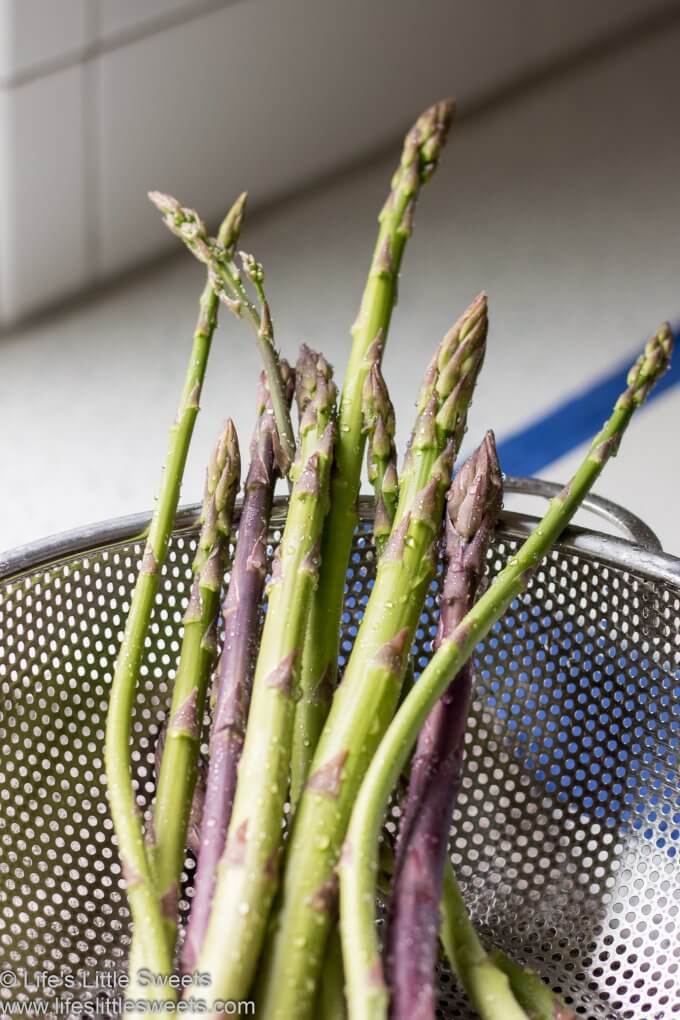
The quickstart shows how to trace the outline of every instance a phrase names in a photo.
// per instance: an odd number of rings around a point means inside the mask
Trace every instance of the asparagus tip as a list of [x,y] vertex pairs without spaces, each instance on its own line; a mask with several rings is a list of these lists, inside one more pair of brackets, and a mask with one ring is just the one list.
[[209,492],[214,492],[226,467],[238,457],[239,451],[238,438],[233,420],[231,418],[226,420],[211,456],[207,471],[207,482]]
[[631,401],[638,407],[642,405],[654,386],[669,367],[674,345],[674,339],[669,322],[664,322],[647,342],[643,351],[629,372],[627,380],[628,388],[622,399],[627,401]]
[[455,114],[456,105],[454,100],[450,98],[436,102],[421,113],[406,137],[402,165],[410,165],[417,161],[420,180],[427,180],[435,169],[439,156],[444,145]]
[[478,530],[483,520],[495,520],[500,510],[503,490],[502,476],[496,450],[494,433],[489,429],[481,443],[455,475],[447,497],[447,517],[456,533],[465,541],[469,541]]
[[212,256],[212,242],[208,235],[207,228],[204,222],[196,211],[190,208],[182,206],[178,200],[169,194],[158,191],[150,191],[147,195],[162,215],[164,223],[172,233],[183,241],[198,260],[205,264],[209,264]]
[[229,252],[233,251],[240,235],[242,225],[248,196],[246,192],[242,192],[227,213],[223,220],[218,232],[217,241],[223,248]]
[[162,214],[166,215],[178,212],[181,207],[178,201],[170,195],[157,190],[152,190],[147,193],[149,199]]
[[423,395],[430,393],[433,379],[439,374],[435,384],[439,394],[443,396],[450,394],[461,379],[467,377],[469,381],[474,381],[484,355],[488,326],[488,300],[485,293],[481,292],[459,317],[443,339],[431,365],[432,377],[425,380]]

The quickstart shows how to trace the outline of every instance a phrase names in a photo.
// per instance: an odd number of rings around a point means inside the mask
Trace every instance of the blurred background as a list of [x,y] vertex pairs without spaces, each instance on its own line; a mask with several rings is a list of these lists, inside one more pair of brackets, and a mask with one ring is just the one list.
[[[408,434],[419,377],[438,338],[481,288],[489,293],[491,322],[487,363],[470,417],[469,446],[491,425],[496,430],[505,471],[565,480],[608,410],[625,366],[661,319],[680,324],[680,2],[671,0],[325,0],[0,0],[0,478],[0,549],[85,523],[151,507],[184,369],[204,272],[165,229],[145,195],[150,188],[170,191],[215,224],[240,190],[250,191],[250,211],[241,243],[264,262],[279,345],[292,359],[301,340],[325,350],[340,380],[381,206],[404,131],[422,107],[445,95],[456,95],[460,113],[439,171],[421,197],[385,361],[403,445]],[[631,429],[620,458],[609,466],[597,490],[644,517],[670,552],[680,553],[677,525],[680,488],[673,443],[680,419],[680,356],[673,373]],[[246,327],[222,315],[182,496],[185,503],[199,498],[207,453],[225,415],[233,415],[245,446],[252,422],[258,356]]]

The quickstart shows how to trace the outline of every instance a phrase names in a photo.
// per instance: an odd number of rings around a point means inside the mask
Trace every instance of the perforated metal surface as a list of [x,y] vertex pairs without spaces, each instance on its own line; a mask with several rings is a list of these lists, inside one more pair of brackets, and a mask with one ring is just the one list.
[[[541,972],[580,1015],[595,1018],[680,1017],[680,570],[671,558],[638,556],[625,566],[625,543],[606,545],[608,563],[595,561],[601,544],[584,540],[555,551],[477,652],[478,681],[468,737],[465,779],[452,831],[452,854],[472,913],[484,936]],[[128,915],[105,796],[102,753],[109,684],[143,542],[123,539],[0,580],[0,998],[10,1001],[64,998],[63,975],[72,974],[76,988],[67,991],[84,1001],[103,991],[77,987],[98,972],[122,973],[128,945]],[[134,761],[140,809],[148,810],[153,794],[153,754],[178,659],[182,614],[188,592],[195,531],[186,527],[173,537],[149,636],[134,724]],[[350,573],[343,650],[348,650],[372,581],[373,559],[366,522],[357,534]],[[489,558],[489,574],[495,574],[520,543],[518,521],[507,517]],[[436,624],[436,588],[434,584],[417,634],[416,663],[422,668]],[[472,1016],[446,970],[441,971],[441,1015],[448,1018]],[[54,989],[1,986],[3,971],[52,974],[62,983]],[[191,893],[192,860],[187,858],[184,909]]]

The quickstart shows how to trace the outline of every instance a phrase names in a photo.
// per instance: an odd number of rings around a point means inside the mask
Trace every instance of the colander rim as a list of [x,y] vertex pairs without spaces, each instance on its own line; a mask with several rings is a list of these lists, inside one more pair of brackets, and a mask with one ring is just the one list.
[[[591,494],[584,500],[583,508],[615,525],[624,535],[619,536],[571,524],[562,534],[558,546],[562,552],[570,552],[616,568],[632,571],[639,575],[680,587],[680,558],[663,552],[657,536],[638,516],[610,500]],[[116,517],[52,535],[0,554],[0,581],[5,582],[87,552],[92,552],[128,541],[139,541],[145,538],[151,518],[151,510],[140,513]],[[559,492],[562,486],[544,479],[504,476],[505,493],[551,498]],[[497,533],[522,540],[532,531],[539,519],[533,515],[503,509]],[[200,503],[181,505],[176,515],[172,533],[190,532],[196,528],[200,511]],[[283,522],[288,497],[280,496],[275,499],[271,522],[274,529]],[[373,496],[363,494],[359,499],[359,519],[363,522],[372,520]],[[237,524],[241,500],[236,505],[235,520]]]

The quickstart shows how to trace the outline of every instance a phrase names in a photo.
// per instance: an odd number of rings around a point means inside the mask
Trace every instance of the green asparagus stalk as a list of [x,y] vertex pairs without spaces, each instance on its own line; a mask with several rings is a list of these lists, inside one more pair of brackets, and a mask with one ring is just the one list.
[[382,554],[393,525],[399,494],[396,462],[395,429],[395,413],[381,369],[382,344],[374,344],[371,349],[374,353],[372,363],[364,383],[363,406],[364,431],[367,436],[367,474],[375,494],[375,506],[373,526],[374,540],[377,557]]
[[301,698],[295,711],[300,718],[295,729],[304,735],[301,775],[294,776],[296,794],[305,777],[330,705],[330,698],[336,681],[343,596],[352,539],[357,522],[356,504],[359,491],[365,437],[363,433],[363,397],[365,380],[373,362],[370,349],[377,341],[380,361],[397,295],[397,282],[406,241],[412,232],[415,207],[421,187],[433,175],[455,111],[453,101],[442,101],[423,112],[405,138],[400,164],[392,179],[390,193],[380,214],[378,235],[357,319],[352,329],[353,342],[340,402],[335,462],[331,485],[330,511],[325,525],[322,546],[322,565],[318,588],[313,597],[301,668]]
[[336,925],[329,938],[321,983],[317,1014],[323,1020],[347,1020],[347,1007],[344,990],[344,974],[342,958],[342,950],[339,930]]
[[496,949],[489,954],[489,958],[496,967],[507,975],[514,996],[526,1013],[530,1020],[577,1020],[577,1015],[549,988],[538,974],[528,968],[520,966],[501,951]]
[[[199,756],[196,768],[196,776],[193,795],[190,808],[186,837],[186,847],[194,854],[198,854],[200,832],[205,802],[207,767],[205,762]],[[162,760],[168,729],[169,719],[166,718],[157,736],[154,751],[154,782],[157,789],[159,780]],[[148,848],[153,845],[152,832],[148,832],[146,840]]]
[[337,389],[334,382],[332,369],[323,355],[302,344],[300,348],[295,374],[295,396],[299,419],[300,439],[303,446],[307,443],[314,443],[314,436],[320,408],[324,416],[329,417],[332,405],[334,420]]
[[237,435],[232,422],[228,421],[219,439],[208,468],[201,518],[201,530],[192,569],[193,579],[191,594],[184,619],[184,633],[172,701],[155,802],[152,848],[154,871],[167,929],[169,946],[174,949],[177,924],[178,885],[184,860],[188,825],[195,784],[202,721],[209,678],[216,659],[217,645],[217,619],[220,591],[225,569],[233,508],[239,485],[240,463]]
[[[481,1020],[544,1020],[526,1013],[514,995],[507,975],[486,952],[470,920],[451,867],[444,870],[442,909],[442,937],[447,955]],[[366,1006],[356,1015],[367,1016],[387,1016],[386,1011],[371,1010]],[[569,1020],[566,1012],[561,1018],[559,1014],[552,1014],[550,1020]]]
[[[538,974],[514,962],[499,949],[484,950],[471,922],[450,861],[444,872],[442,903],[442,922],[440,936],[450,965],[461,981],[481,1018],[498,1016],[498,1003],[510,1001],[510,1005],[502,1014],[503,1020],[513,1017],[517,1020],[576,1020],[576,1016],[543,981]],[[508,989],[516,1002],[508,999]]]
[[314,392],[301,413],[299,454],[291,472],[293,483],[286,522],[278,550],[269,591],[269,601],[254,680],[251,706],[227,841],[219,866],[210,919],[197,962],[197,971],[210,974],[210,989],[200,993],[214,999],[241,1000],[248,994],[259,957],[272,899],[276,890],[284,806],[287,797],[295,695],[298,682],[300,658],[311,593],[318,577],[320,535],[328,503],[328,485],[335,432],[335,389],[327,363],[304,348],[297,370],[301,374],[313,370],[313,379],[305,379],[305,390]]
[[[377,341],[371,346],[369,354],[372,363],[364,384],[363,405],[364,430],[368,436],[367,457],[369,478],[375,491],[374,535],[377,555],[382,553],[393,523],[398,497],[398,479],[396,467],[395,426],[394,410],[381,372],[380,363],[383,344]],[[327,703],[332,691],[330,680],[321,685],[307,698],[303,697],[296,707],[292,755],[290,800],[293,811],[302,793],[318,737],[319,723],[326,713]]]
[[[264,268],[250,255],[241,253],[243,271],[255,290],[259,303],[259,310],[250,298],[235,260],[236,237],[225,244],[223,239],[210,237],[205,224],[196,211],[182,206],[173,196],[156,191],[149,193],[149,198],[162,214],[164,222],[174,235],[182,240],[198,260],[207,266],[214,291],[233,314],[246,320],[253,330],[267,378],[280,440],[280,471],[287,476],[295,454],[295,444],[286,392],[286,384],[281,371],[278,352],[275,346],[271,314],[264,290]],[[242,218],[247,196],[244,192],[236,202]]]
[[418,405],[418,413],[402,473],[398,507],[391,536],[378,563],[376,578],[355,643],[316,751],[310,774],[293,822],[278,916],[263,962],[257,995],[259,1016],[267,1020],[302,1020],[311,1015],[331,921],[333,875],[356,793],[375,750],[394,713],[414,633],[435,568],[437,539],[452,462],[464,432],[468,406],[484,353],[487,327],[486,298],[481,294],[445,336],[427,370]]
[[383,1020],[387,1016],[388,1000],[375,929],[375,907],[378,837],[389,796],[413,748],[419,731],[435,703],[484,637],[510,604],[525,588],[532,573],[560,535],[603,470],[609,458],[616,453],[623,434],[635,411],[641,406],[655,383],[668,367],[673,342],[670,327],[665,323],[650,340],[629,374],[627,387],[615,404],[612,415],[593,442],[586,457],[567,486],[554,498],[541,522],[483,596],[443,642],[401,706],[373,758],[353,809],[352,818],[340,867],[341,887],[341,931],[351,1020]]
[[[180,487],[196,417],[217,315],[219,301],[208,281],[201,296],[199,314],[177,417],[171,428],[167,456],[159,494],[148,535],[139,575],[132,596],[124,633],[114,672],[107,718],[105,744],[105,762],[108,796],[134,927],[143,941],[147,966],[158,974],[167,973],[171,966],[171,956],[165,933],[161,906],[145,849],[142,826],[138,813],[132,779],[130,753],[131,715],[147,631],[179,499]],[[237,203],[226,216],[219,231],[220,244],[226,247],[235,245],[240,227],[240,211]],[[159,985],[149,990],[149,996],[171,1002],[176,995],[172,987]]]

